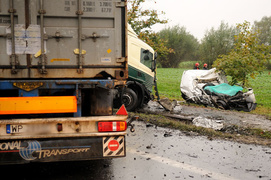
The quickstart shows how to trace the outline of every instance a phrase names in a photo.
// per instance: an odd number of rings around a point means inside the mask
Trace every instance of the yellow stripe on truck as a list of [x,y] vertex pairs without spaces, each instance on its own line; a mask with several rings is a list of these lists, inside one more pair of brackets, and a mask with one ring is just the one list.
[[75,96],[51,96],[49,97],[44,96],[40,97],[4,97],[0,98],[0,114],[4,115],[5,114],[33,114],[52,113],[72,113],[77,112],[77,100]]

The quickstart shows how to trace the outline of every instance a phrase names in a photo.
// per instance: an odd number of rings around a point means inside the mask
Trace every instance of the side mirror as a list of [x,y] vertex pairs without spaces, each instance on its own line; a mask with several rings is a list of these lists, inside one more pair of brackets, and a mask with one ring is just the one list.
[[154,59],[152,63],[152,69],[151,67],[152,72],[154,72],[156,68],[156,59]]
[[154,59],[152,63],[152,69],[151,67],[152,72],[154,72],[156,68],[156,62],[157,56],[157,52],[155,52],[154,55]]

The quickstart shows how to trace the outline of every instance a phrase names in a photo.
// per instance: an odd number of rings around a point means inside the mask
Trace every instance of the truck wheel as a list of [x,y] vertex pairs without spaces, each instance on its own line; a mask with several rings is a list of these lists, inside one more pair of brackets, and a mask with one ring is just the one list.
[[124,104],[127,110],[128,111],[132,111],[136,108],[137,104],[137,96],[135,92],[131,89],[130,88],[126,88],[124,91],[122,98],[122,104]]

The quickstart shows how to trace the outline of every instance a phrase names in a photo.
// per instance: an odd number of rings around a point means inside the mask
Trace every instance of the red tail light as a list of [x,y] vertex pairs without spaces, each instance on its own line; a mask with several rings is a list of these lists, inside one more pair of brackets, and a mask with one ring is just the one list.
[[125,131],[127,128],[127,122],[125,121],[114,121],[112,122],[98,122],[98,131],[101,132],[112,132]]

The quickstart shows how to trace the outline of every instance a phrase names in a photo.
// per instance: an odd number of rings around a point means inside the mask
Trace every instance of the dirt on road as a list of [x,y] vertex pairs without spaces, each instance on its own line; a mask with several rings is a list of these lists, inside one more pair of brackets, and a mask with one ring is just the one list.
[[159,114],[164,115],[170,117],[171,115],[174,119],[174,115],[177,118],[182,119],[182,118],[187,120],[191,119],[191,122],[194,118],[198,117],[202,117],[208,119],[215,120],[219,121],[225,125],[223,126],[229,126],[234,125],[247,128],[259,128],[264,130],[271,131],[271,120],[264,116],[245,112],[232,111],[228,110],[223,110],[207,107],[203,107],[188,105],[186,105],[178,103],[177,104],[173,109],[172,111],[166,111],[160,104],[155,101],[150,101],[146,106],[139,110],[139,112],[143,112],[155,114]]

